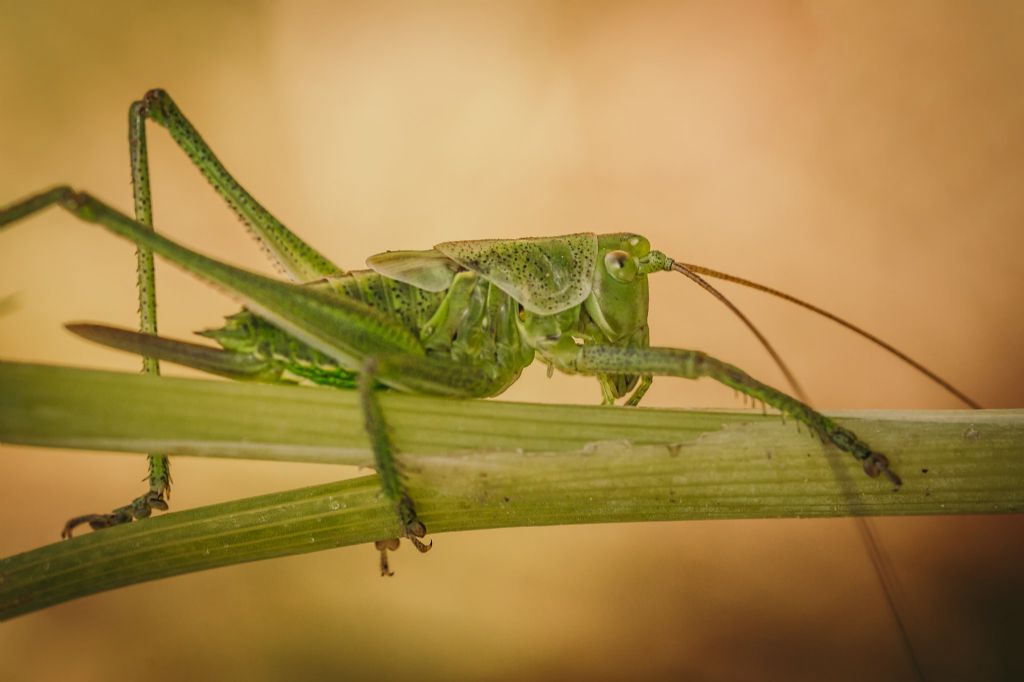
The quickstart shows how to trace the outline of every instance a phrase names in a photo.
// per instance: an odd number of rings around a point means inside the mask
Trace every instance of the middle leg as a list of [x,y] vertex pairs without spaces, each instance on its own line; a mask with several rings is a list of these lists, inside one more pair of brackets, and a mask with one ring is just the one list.
[[[386,422],[374,388],[374,377],[377,367],[376,359],[368,358],[364,364],[359,383],[359,391],[364,413],[365,427],[373,453],[376,468],[384,494],[395,506],[400,523],[402,536],[408,539],[419,552],[426,553],[432,546],[432,542],[424,543],[421,539],[426,535],[426,528],[419,519],[412,499],[405,485],[388,431]],[[399,549],[399,538],[389,538],[375,542],[376,547],[380,552],[380,570],[382,576],[391,576],[387,552]]]

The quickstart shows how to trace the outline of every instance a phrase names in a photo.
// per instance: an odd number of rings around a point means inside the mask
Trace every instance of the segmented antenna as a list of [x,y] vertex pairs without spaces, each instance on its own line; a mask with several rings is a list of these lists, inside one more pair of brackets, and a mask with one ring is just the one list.
[[[936,374],[891,345],[870,333],[836,315],[795,297],[775,289],[746,279],[701,266],[674,262],[672,268],[694,279],[699,274],[728,281],[761,291],[795,304],[833,321],[879,346],[923,374],[967,405],[973,409],[981,409],[980,404],[975,401]],[[767,346],[767,342],[755,331],[756,336]],[[774,351],[768,350],[774,356]]]
[[695,267],[673,261],[671,265],[672,269],[686,276],[710,293],[732,311],[748,328],[756,337],[770,355],[785,377],[797,398],[804,402],[808,402],[806,395],[793,374],[780,356],[766,338],[748,318],[726,297],[698,274]]
[[[769,343],[747,318],[727,299],[699,275],[704,275],[732,282],[764,292],[793,303],[827,318],[841,325],[878,345],[916,369],[974,409],[980,409],[980,405],[937,375],[881,339],[831,313],[785,293],[755,282],[700,266],[672,261],[670,268],[687,276],[718,299],[737,315],[754,334],[773,358],[801,400],[807,401],[789,370]],[[869,519],[861,516],[854,516],[864,546],[873,565],[888,607],[899,632],[903,647],[916,678],[923,681],[925,677],[907,625],[902,616],[898,605],[899,581]]]

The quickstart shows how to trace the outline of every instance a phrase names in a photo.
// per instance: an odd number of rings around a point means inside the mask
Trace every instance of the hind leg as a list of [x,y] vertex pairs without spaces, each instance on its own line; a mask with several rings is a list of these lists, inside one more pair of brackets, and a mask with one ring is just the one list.
[[[129,112],[129,142],[135,219],[141,224],[153,228],[153,220],[145,121],[151,120],[166,128],[175,141],[229,205],[249,227],[255,237],[263,243],[278,266],[294,279],[305,281],[340,272],[338,268],[289,230],[251,196],[231,175],[165,91],[156,88],[131,105]],[[87,523],[95,530],[149,516],[154,509],[166,510],[171,481],[168,456],[162,453],[150,453],[148,457],[149,471],[148,476],[149,490],[125,506],[106,514],[90,514],[76,517],[68,521],[62,532],[62,537],[70,537],[75,527]],[[157,334],[154,266],[152,252],[144,246],[138,246],[137,255],[140,331],[147,334]],[[143,373],[159,375],[159,364],[155,358],[143,358]]]

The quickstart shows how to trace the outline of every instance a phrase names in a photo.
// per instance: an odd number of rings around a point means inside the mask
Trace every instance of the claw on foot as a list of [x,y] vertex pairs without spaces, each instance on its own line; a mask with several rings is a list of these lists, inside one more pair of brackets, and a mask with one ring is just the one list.
[[424,553],[428,552],[432,547],[432,540],[427,543],[422,542],[421,538],[425,537],[426,531],[424,524],[417,519],[415,519],[406,525],[405,536],[416,548],[419,552]]
[[130,507],[122,507],[108,514],[90,514],[74,517],[67,521],[61,532],[62,539],[68,539],[72,538],[74,529],[83,524],[87,523],[92,530],[98,530],[130,521],[132,517],[130,514]]
[[134,500],[131,504],[118,508],[107,514],[89,514],[75,517],[67,521],[61,532],[61,538],[70,539],[73,535],[74,528],[87,523],[93,531],[98,530],[129,522],[135,519],[148,518],[154,509],[165,511],[169,508],[163,493],[152,490]]
[[400,544],[399,538],[392,538],[385,540],[380,540],[375,542],[375,547],[380,551],[380,569],[382,577],[391,577],[395,573],[389,569],[389,565],[387,551],[395,551],[399,548]]
[[[421,540],[426,534],[426,529],[423,523],[415,518],[406,524],[404,537],[421,553],[427,553],[432,547],[432,540],[426,543]],[[396,551],[400,545],[400,538],[391,538],[384,540],[375,541],[375,547],[380,553],[380,569],[382,577],[389,577],[395,574],[389,569],[388,551]]]
[[863,465],[864,471],[869,477],[875,478],[882,474],[897,487],[901,486],[902,482],[899,476],[889,468],[889,461],[885,456],[879,453],[871,452],[869,456],[863,460]]

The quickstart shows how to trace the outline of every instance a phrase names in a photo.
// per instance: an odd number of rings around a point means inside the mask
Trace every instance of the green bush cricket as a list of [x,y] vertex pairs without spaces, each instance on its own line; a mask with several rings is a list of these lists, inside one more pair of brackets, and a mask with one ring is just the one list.
[[[403,483],[400,464],[387,436],[386,419],[374,396],[377,388],[468,398],[492,397],[504,391],[535,358],[562,372],[596,376],[606,405],[625,398],[625,405],[637,406],[655,376],[710,377],[806,425],[813,434],[856,457],[870,477],[885,476],[896,488],[902,483],[885,456],[799,399],[760,382],[739,369],[699,351],[649,346],[647,275],[674,270],[695,281],[729,306],[756,334],[800,395],[791,374],[765,339],[740,312],[700,276],[720,277],[774,294],[833,319],[896,354],[972,406],[972,401],[940,378],[875,337],[803,301],[746,280],[671,259],[638,234],[575,234],[546,238],[444,242],[429,250],[384,252],[368,259],[369,270],[345,272],[303,241],[264,208],[231,176],[164,90],[152,90],[130,107],[129,129],[135,219],[68,185],[51,188],[0,210],[0,228],[54,204],[137,244],[139,252],[140,333],[91,323],[69,325],[70,330],[93,341],[143,355],[146,372],[157,373],[160,359],[238,380],[311,383],[360,390],[367,426],[383,491],[395,506],[404,536],[423,552],[426,530]],[[290,283],[251,273],[197,253],[153,231],[145,125],[149,119],[164,127],[290,278]],[[157,337],[153,252],[237,298],[245,307],[221,328],[202,332],[221,348]],[[150,515],[152,509],[166,509],[170,478],[166,454],[150,454],[149,490],[133,502],[110,513],[79,516],[67,522],[63,535],[87,522],[94,530]],[[379,541],[382,574],[389,574],[387,551],[398,547],[397,538]]]

